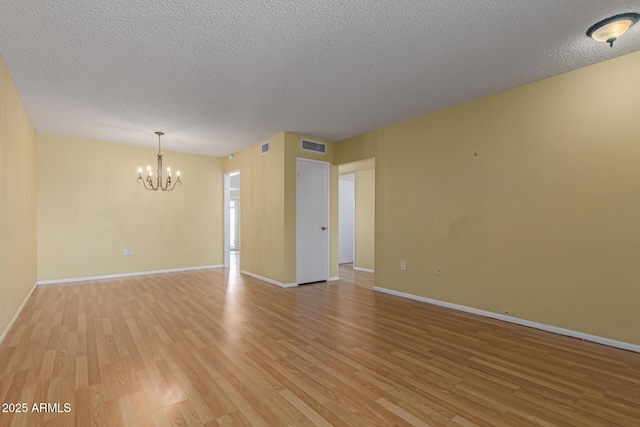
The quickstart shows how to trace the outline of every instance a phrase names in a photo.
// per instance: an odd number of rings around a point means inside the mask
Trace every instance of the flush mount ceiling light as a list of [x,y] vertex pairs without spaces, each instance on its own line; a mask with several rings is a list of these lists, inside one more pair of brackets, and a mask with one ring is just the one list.
[[640,14],[636,13],[624,13],[607,18],[591,26],[586,32],[587,36],[591,37],[596,41],[609,43],[610,47],[612,47],[615,40],[616,40],[622,35],[634,24],[640,19]]
[[162,158],[160,140],[161,136],[165,134],[162,132],[155,132],[158,137],[158,147],[159,151],[157,155],[157,182],[154,184],[152,177],[153,173],[150,166],[147,166],[147,175],[144,179],[142,175],[143,169],[138,167],[138,176],[137,181],[142,183],[147,190],[158,191],[156,190],[168,191],[172,191],[176,185],[181,186],[182,184],[180,180],[180,171],[176,171],[177,180],[172,183],[171,168],[167,166],[167,179],[163,186],[162,177]]

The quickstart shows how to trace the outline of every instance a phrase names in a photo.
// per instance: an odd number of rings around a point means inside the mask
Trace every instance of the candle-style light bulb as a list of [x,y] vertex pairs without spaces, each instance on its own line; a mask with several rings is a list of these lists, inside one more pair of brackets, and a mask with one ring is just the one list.
[[171,176],[171,168],[169,167],[167,167],[167,170],[168,176]]
[[176,172],[178,177],[180,176],[180,171],[178,171]]
[[143,170],[142,167],[139,167],[138,170],[139,173],[142,173]]

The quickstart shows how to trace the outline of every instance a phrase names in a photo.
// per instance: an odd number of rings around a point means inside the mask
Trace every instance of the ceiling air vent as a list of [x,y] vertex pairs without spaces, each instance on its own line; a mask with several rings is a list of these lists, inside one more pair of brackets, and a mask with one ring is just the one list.
[[261,145],[261,153],[264,154],[269,152],[270,150],[270,145],[269,140]]
[[319,153],[326,154],[326,144],[322,143],[315,142],[303,139],[302,141],[301,139],[301,146],[302,150],[309,151],[311,151]]

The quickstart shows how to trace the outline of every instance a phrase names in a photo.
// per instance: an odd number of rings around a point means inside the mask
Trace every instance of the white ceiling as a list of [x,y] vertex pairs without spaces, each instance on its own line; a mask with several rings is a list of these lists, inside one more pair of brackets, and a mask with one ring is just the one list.
[[640,24],[635,26],[611,48],[584,35],[588,27],[605,17],[624,12],[640,12],[638,0],[343,0],[109,0],[1,0],[0,5],[0,54],[5,59],[38,132],[156,147],[155,130],[164,130],[163,148],[185,152],[224,156],[284,130],[329,140],[339,140],[449,106],[591,64],[640,49]]

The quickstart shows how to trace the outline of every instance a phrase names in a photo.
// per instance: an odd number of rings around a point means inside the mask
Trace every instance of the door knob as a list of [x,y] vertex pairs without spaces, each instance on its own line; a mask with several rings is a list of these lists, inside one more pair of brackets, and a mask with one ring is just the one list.
[[328,228],[324,226],[323,226],[320,228],[324,231]]

